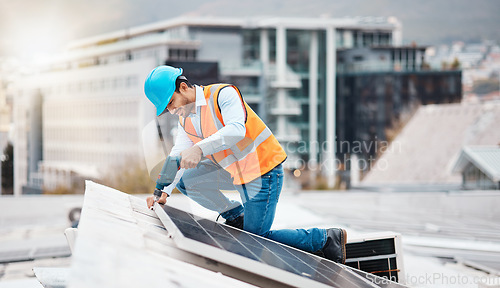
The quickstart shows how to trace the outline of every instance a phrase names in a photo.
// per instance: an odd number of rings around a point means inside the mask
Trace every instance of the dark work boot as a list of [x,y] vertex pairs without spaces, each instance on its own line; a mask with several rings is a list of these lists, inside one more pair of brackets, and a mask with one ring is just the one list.
[[346,246],[347,235],[346,230],[339,228],[332,228],[327,230],[327,241],[325,245],[321,250],[325,258],[331,260],[335,262],[344,264],[346,259],[346,249],[345,244]]
[[244,216],[242,213],[241,215],[236,218],[232,220],[226,220],[224,224],[228,225],[229,226],[243,230]]

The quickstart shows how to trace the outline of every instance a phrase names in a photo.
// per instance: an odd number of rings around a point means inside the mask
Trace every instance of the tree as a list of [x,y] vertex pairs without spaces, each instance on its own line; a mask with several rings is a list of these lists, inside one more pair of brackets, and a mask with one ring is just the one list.
[[7,146],[3,152],[1,165],[2,169],[1,181],[2,189],[2,194],[13,194],[14,176],[13,178],[14,172],[14,164],[13,145],[9,142]]
[[109,186],[123,192],[133,194],[150,194],[154,191],[155,183],[150,177],[146,169],[140,160],[134,159],[128,159],[121,165],[111,168],[107,174],[101,181],[102,184]]
[[453,70],[457,70],[459,69],[461,64],[460,63],[457,57],[455,57],[453,61],[450,65],[450,68]]

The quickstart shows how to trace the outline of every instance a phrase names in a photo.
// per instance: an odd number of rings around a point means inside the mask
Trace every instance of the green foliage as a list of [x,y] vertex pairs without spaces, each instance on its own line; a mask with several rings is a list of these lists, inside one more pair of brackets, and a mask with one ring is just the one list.
[[460,63],[458,59],[458,58],[455,57],[453,61],[450,65],[450,67],[452,70],[456,70],[460,69],[461,64]]
[[73,175],[72,183],[70,187],[64,186],[58,186],[53,189],[48,189],[44,186],[43,194],[55,195],[68,194],[83,194],[85,189],[85,180],[91,180],[113,188],[129,194],[149,194],[153,192],[155,184],[149,176],[146,169],[141,164],[142,162],[129,159],[122,164],[111,168],[101,178],[95,179]]
[[[308,181],[306,182],[302,181],[302,189],[305,190],[326,190],[330,191],[332,190],[328,185],[328,178],[324,176],[320,175],[317,175],[315,181],[312,183]],[[334,190],[339,190],[340,188],[340,176],[336,174],[335,183],[333,189]],[[303,174],[304,179],[308,178],[309,177],[306,172]]]
[[429,63],[425,62],[423,62],[422,65],[422,70],[431,70],[431,67]]
[[150,194],[154,191],[155,183],[151,179],[146,168],[142,164],[139,160],[128,159],[124,164],[110,169],[110,171],[102,180],[98,182],[123,192],[131,194]]
[[43,194],[48,195],[56,195],[71,194],[75,194],[73,189],[69,187],[63,186],[58,186],[54,189],[48,189],[44,188],[43,190]]
[[458,59],[458,58],[455,57],[453,61],[451,63],[445,62],[447,61],[442,61],[441,64],[441,69],[444,70],[456,70],[460,69],[461,65],[461,64]]

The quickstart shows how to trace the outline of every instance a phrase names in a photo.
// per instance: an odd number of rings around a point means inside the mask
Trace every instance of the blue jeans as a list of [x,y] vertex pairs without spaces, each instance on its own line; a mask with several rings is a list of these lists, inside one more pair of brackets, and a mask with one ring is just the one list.
[[[315,252],[323,248],[327,240],[326,230],[317,228],[305,229],[292,229],[270,230],[274,220],[276,208],[283,185],[283,167],[279,165],[264,175],[248,183],[241,185],[234,185],[229,173],[216,165],[202,165],[198,168],[186,169],[177,187],[181,192],[204,207],[219,212],[224,219],[233,220],[244,212],[244,230],[299,249],[310,252]],[[243,206],[238,202],[229,200],[220,190],[235,190],[239,191]]]

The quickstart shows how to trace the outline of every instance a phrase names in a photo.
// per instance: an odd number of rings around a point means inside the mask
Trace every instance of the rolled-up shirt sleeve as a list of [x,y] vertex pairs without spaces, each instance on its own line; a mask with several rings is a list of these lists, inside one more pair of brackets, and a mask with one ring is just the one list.
[[[183,151],[193,146],[194,144],[187,134],[182,126],[178,122],[177,133],[175,140],[175,145],[173,146],[169,156],[178,156]],[[185,169],[181,168],[177,173],[175,178],[173,182],[162,190],[162,192],[166,193],[170,196],[173,190],[176,186],[183,174]]]
[[233,146],[244,138],[246,133],[245,120],[246,116],[242,100],[236,90],[232,87],[228,87],[221,90],[218,98],[218,102],[223,120],[225,126],[212,135],[201,141],[196,144],[201,148],[204,156],[206,156],[229,148]]
[[176,156],[180,155],[181,152],[193,146],[195,144],[194,143],[189,137],[182,126],[181,125],[179,121],[178,123],[177,130],[177,134],[176,134],[174,146],[173,146],[169,155],[170,156]]

